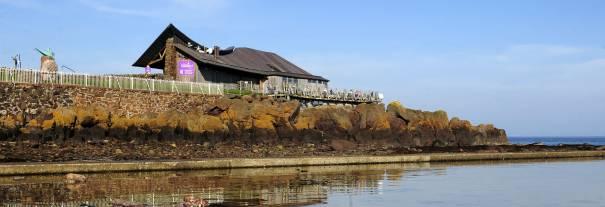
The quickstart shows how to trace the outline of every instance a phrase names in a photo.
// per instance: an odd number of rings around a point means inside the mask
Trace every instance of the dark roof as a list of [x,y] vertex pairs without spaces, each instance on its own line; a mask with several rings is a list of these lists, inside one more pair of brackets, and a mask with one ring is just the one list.
[[[313,75],[278,55],[274,53],[243,47],[234,48],[233,51],[226,52],[216,58],[211,55],[204,53],[200,53],[186,45],[187,42],[197,45],[202,45],[197,43],[178,30],[174,25],[170,24],[158,37],[132,66],[144,67],[150,62],[158,57],[164,46],[167,39],[171,37],[177,37],[180,41],[175,41],[175,45],[178,50],[196,60],[204,63],[255,74],[266,75],[272,75],[311,79],[329,81],[321,76]],[[154,65],[158,68],[163,69],[163,64],[159,65]]]

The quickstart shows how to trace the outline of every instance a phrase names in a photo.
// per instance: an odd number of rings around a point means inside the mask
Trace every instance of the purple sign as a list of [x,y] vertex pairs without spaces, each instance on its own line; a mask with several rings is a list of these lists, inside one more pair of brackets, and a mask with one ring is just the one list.
[[179,75],[184,76],[193,76],[195,72],[195,64],[192,60],[186,59],[182,59],[178,61],[178,67]]
[[147,74],[151,73],[151,69],[150,66],[146,66],[145,69],[145,73]]

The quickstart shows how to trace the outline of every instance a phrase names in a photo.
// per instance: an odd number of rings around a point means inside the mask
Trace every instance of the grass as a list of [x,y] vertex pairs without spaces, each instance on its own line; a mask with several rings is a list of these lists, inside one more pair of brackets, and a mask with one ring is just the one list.
[[253,93],[252,91],[248,90],[231,89],[225,89],[224,92],[224,94],[228,94],[245,95],[252,95]]

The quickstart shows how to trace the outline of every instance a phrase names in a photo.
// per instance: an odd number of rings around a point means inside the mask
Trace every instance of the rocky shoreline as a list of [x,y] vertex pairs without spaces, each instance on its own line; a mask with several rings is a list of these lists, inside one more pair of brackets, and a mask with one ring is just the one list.
[[288,158],[295,157],[328,156],[399,155],[433,153],[494,153],[517,152],[553,152],[592,151],[605,150],[604,146],[586,145],[564,145],[556,146],[534,145],[485,145],[452,147],[421,146],[417,147],[395,146],[388,147],[384,146],[357,144],[342,140],[316,144],[308,143],[304,144],[272,145],[256,144],[252,145],[242,144],[220,144],[214,145],[182,142],[178,143],[165,143],[159,142],[142,144],[115,140],[103,140],[99,142],[94,142],[58,145],[53,143],[46,143],[42,144],[27,142],[18,143],[14,142],[0,142],[0,162],[4,163],[17,162],[55,162],[78,161],[120,161],[165,160],[193,160],[223,158]]
[[0,90],[0,162],[40,162],[94,160],[159,160],[176,159],[239,158],[359,155],[383,155],[448,151],[467,151],[488,150],[497,151],[508,147],[494,146],[508,144],[506,132],[489,124],[474,125],[467,121],[455,117],[450,119],[445,111],[422,111],[405,107],[399,102],[392,102],[386,106],[381,103],[364,103],[353,106],[340,104],[309,107],[297,101],[260,95],[230,96],[214,96],[175,94],[62,86],[4,84],[4,90]]
[[317,143],[335,140],[345,140],[359,144],[370,144],[390,146],[461,146],[507,144],[506,132],[489,124],[473,125],[468,121],[457,118],[449,119],[445,111],[437,111],[433,112],[410,109],[397,102],[390,103],[386,108],[383,104],[362,104],[355,106],[329,105],[310,108],[303,107],[298,101],[289,101],[260,96],[244,96],[242,97],[223,97],[210,102],[191,103],[191,107],[179,110],[167,108],[163,111],[132,114],[99,103],[51,108],[36,110],[35,114],[22,112],[0,116],[0,141],[28,141],[41,144],[52,142],[56,144],[98,142],[108,139],[139,143],[158,142],[176,143],[181,142],[209,143],[213,144],[230,143],[262,144]]

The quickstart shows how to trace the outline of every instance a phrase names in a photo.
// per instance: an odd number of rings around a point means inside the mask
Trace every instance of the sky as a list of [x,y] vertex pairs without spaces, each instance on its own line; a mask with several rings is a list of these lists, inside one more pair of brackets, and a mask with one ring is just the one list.
[[108,0],[103,1],[83,0],[0,0],[0,65],[11,66],[11,55],[21,54],[24,67],[39,68],[39,55],[33,48],[51,48],[56,54],[57,62],[83,73],[142,73],[144,69],[131,67],[133,63],[168,24],[172,23],[197,42],[207,45],[246,47],[275,52],[310,72],[330,79],[330,87],[376,90],[385,94],[385,102],[399,100],[405,107],[426,110],[445,110],[452,117],[467,119],[475,124],[490,123],[506,130],[509,136],[601,136],[605,134],[605,1],[512,0],[500,1],[453,1],[423,0],[415,1],[295,0],[291,1],[275,0]]

